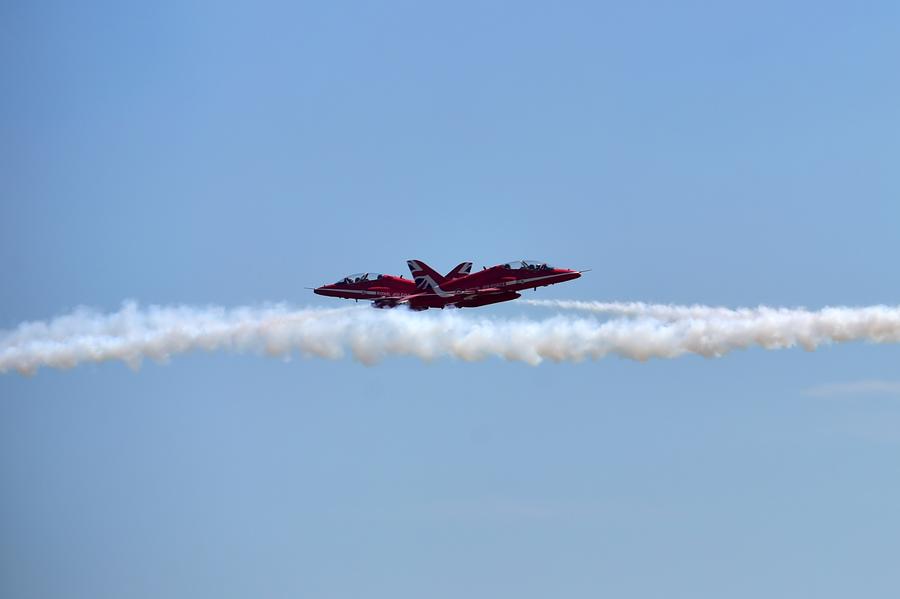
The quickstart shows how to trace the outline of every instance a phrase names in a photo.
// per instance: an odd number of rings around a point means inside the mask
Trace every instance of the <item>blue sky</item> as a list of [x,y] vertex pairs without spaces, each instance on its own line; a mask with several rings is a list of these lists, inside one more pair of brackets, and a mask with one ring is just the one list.
[[[164,3],[140,4],[4,3],[0,41],[0,259],[0,329],[83,305],[114,311],[128,298],[147,304],[331,304],[304,289],[362,269],[401,274],[412,257],[445,271],[464,259],[481,265],[528,257],[593,271],[574,283],[541,290],[533,297],[743,305],[896,304],[900,177],[900,10],[895,3],[570,3],[560,7],[534,3]],[[639,363],[613,358],[576,365],[388,359],[380,365],[195,353],[133,372],[118,362],[0,379],[0,592],[13,597],[454,597],[462,596],[793,597],[895,596],[898,592],[900,409],[897,347],[853,344],[809,352],[749,350],[714,361],[695,357]],[[488,314],[540,317],[548,313],[512,304],[484,309]]]

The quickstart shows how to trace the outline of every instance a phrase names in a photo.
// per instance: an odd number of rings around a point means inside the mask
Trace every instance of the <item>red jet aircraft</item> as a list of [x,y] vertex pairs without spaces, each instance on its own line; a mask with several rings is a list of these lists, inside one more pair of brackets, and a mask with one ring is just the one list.
[[392,308],[404,304],[415,310],[451,307],[478,307],[513,300],[519,297],[521,290],[560,283],[578,278],[584,272],[552,267],[545,263],[530,261],[517,261],[494,266],[472,274],[470,262],[461,263],[444,277],[419,260],[409,260],[407,264],[413,276],[414,281],[401,277],[371,273],[363,273],[346,277],[337,283],[316,288],[314,292],[321,295],[351,299],[372,300],[375,308]]

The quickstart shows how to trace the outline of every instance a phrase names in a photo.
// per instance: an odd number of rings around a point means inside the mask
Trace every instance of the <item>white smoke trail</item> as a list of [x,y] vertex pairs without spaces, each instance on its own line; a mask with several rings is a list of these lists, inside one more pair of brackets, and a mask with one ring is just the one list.
[[127,302],[119,312],[104,314],[84,309],[44,322],[23,323],[12,331],[0,332],[0,374],[14,370],[29,375],[42,367],[69,368],[81,363],[120,360],[136,368],[144,357],[164,362],[175,354],[196,350],[250,351],[279,356],[292,354],[337,359],[349,353],[358,360],[370,365],[387,356],[413,356],[427,360],[448,356],[470,361],[498,357],[535,365],[544,360],[573,361],[616,355],[630,359],[671,358],[687,354],[715,357],[753,346],[774,349],[801,346],[810,351],[823,344],[862,340],[881,343],[900,343],[900,308],[881,306],[862,308],[828,308],[820,311],[756,309],[739,318],[718,315],[719,307],[704,316],[700,306],[692,318],[672,319],[664,312],[630,312],[638,318],[622,318],[605,321],[559,315],[543,320],[507,320],[462,314],[457,311],[415,313],[405,310],[378,311],[367,308],[321,309],[293,309],[283,305],[249,308],[140,307]]
[[744,320],[771,317],[783,317],[808,315],[815,313],[803,308],[791,308],[760,306],[755,308],[731,308],[718,306],[658,304],[639,302],[608,302],[565,300],[533,300],[527,299],[519,301],[531,306],[552,308],[618,316],[651,318],[663,321],[672,321],[692,319],[707,319]]

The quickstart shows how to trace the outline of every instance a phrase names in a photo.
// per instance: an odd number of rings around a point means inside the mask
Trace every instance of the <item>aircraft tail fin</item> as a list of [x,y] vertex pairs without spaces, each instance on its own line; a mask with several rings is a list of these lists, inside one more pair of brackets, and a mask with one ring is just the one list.
[[472,266],[472,262],[463,262],[450,271],[445,277],[447,279],[453,279],[468,275],[471,271]]
[[408,260],[407,264],[415,282],[417,288],[424,290],[433,290],[435,285],[439,285],[444,282],[445,278],[430,267],[421,260]]

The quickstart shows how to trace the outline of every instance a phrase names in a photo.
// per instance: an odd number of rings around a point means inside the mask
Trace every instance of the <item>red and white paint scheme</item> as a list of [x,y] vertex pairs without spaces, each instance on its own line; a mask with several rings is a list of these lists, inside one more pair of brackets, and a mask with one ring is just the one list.
[[408,260],[407,264],[413,277],[412,281],[402,277],[372,273],[362,273],[346,277],[336,283],[314,289],[316,294],[347,299],[370,300],[375,308],[391,308],[406,304],[412,310],[452,307],[478,307],[513,300],[521,296],[520,291],[555,284],[579,278],[585,272],[553,267],[545,263],[532,261],[516,261],[485,268],[481,271],[471,273],[472,262],[463,262],[445,275],[440,275],[421,260]]

